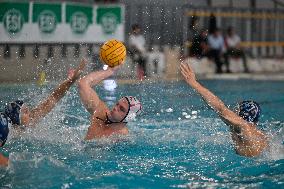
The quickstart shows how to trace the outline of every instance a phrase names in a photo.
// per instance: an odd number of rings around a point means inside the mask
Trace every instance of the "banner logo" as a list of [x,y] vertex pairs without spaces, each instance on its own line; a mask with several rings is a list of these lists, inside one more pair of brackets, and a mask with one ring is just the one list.
[[76,33],[80,34],[85,33],[86,29],[87,31],[88,25],[88,20],[86,15],[82,12],[76,12],[72,15],[71,20],[71,28],[74,33]]
[[44,11],[42,11],[39,16],[38,21],[39,28],[41,32],[46,33],[52,33],[56,28],[56,24],[57,24],[56,20],[56,16],[55,15],[52,11],[46,10]]
[[101,22],[104,33],[109,34],[110,34],[114,33],[117,27],[118,21],[116,20],[118,20],[116,15],[112,13],[109,12],[109,13],[104,14],[101,19]]
[[24,21],[23,14],[22,16],[21,12],[15,9],[10,9],[12,10],[7,11],[5,15],[4,16],[3,20],[4,26],[6,31],[11,34],[15,34],[19,32],[22,29]]

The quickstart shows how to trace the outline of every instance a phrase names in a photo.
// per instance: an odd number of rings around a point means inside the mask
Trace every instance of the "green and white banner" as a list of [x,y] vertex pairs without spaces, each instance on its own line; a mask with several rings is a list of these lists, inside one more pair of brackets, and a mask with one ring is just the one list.
[[85,32],[89,29],[87,28],[93,24],[93,11],[92,7],[84,6],[70,5],[66,5],[66,23],[68,23],[70,28],[71,29],[73,33],[82,34],[87,33]]
[[[26,24],[29,20],[29,3],[9,3],[3,2],[5,3],[0,3],[0,15],[1,25],[1,29],[3,29],[8,33],[14,36],[18,35],[23,29],[24,24]],[[2,33],[0,33],[0,37],[2,38]]]
[[109,34],[110,34],[116,31],[117,27],[122,23],[121,10],[121,8],[119,7],[98,7],[97,10],[97,17],[96,22],[101,25],[101,27],[104,33]]
[[32,9],[33,7],[32,16],[32,23],[37,25],[37,30],[38,28],[41,33],[51,33],[55,32],[56,28],[56,26],[61,24],[62,19],[61,17],[61,13],[62,7],[61,9],[61,4],[50,4],[38,3],[34,3]]
[[109,39],[115,38],[124,42],[124,5],[90,5],[71,3],[42,3],[34,2],[20,3],[0,2],[0,43],[82,43],[99,43],[104,42]]

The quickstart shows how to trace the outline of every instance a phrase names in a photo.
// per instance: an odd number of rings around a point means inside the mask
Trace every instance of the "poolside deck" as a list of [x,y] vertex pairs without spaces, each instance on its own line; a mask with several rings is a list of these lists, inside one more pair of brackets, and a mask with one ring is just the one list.
[[[232,73],[226,74],[228,73],[220,74],[211,73],[205,74],[198,74],[196,75],[197,79],[206,79],[204,80],[211,79],[231,80],[245,79],[260,80],[269,80],[284,81],[284,72],[280,72],[278,73]],[[173,82],[182,80],[184,79],[180,77],[174,78],[159,78],[161,77],[153,78],[147,78],[147,76],[144,80],[130,79],[122,79],[124,78],[117,79],[117,82],[121,84],[126,84],[145,83],[149,83],[162,82],[160,81],[167,82]]]

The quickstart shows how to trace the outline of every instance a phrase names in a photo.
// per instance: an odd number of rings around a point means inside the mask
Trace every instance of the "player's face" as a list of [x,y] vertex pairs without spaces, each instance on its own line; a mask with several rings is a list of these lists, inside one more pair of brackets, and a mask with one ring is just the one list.
[[122,98],[122,100],[121,98],[113,108],[110,113],[110,117],[111,121],[115,122],[119,122],[123,120],[121,119],[124,119],[128,111],[129,106],[127,100],[124,98]]

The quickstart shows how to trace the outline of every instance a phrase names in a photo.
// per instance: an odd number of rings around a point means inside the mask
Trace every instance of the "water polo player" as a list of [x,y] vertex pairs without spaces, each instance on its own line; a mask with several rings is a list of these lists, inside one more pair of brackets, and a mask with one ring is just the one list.
[[[64,81],[44,100],[37,106],[31,110],[22,100],[17,100],[13,102],[7,104],[3,112],[0,112],[0,148],[4,145],[7,139],[9,132],[10,127],[16,129],[20,127],[22,128],[26,127],[33,126],[37,123],[54,108],[57,102],[64,96],[66,92],[79,77],[87,62],[83,59],[77,68],[77,69],[72,72],[65,81]],[[8,158],[4,157],[0,152],[0,165],[8,165]]]
[[189,64],[182,63],[180,67],[181,68],[181,72],[185,80],[196,92],[200,94],[205,101],[210,107],[214,109],[221,118],[230,128],[232,138],[235,147],[236,153],[243,156],[252,157],[260,155],[262,151],[266,148],[268,144],[266,135],[262,131],[257,128],[257,123],[259,119],[261,111],[259,106],[256,102],[252,101],[244,101],[238,104],[237,112],[232,111],[226,107],[224,103],[216,96],[211,92],[196,81],[195,75],[192,69]]
[[137,115],[141,113],[142,107],[141,103],[134,97],[130,96],[126,96],[120,99],[113,108],[114,109],[110,110],[105,103],[100,99],[98,95],[92,87],[98,84],[103,80],[113,75],[120,66],[113,67],[115,68],[108,67],[108,69],[99,71],[93,72],[80,79],[78,83],[79,93],[83,104],[87,110],[91,115],[91,124],[88,129],[85,140],[90,140],[95,138],[99,138],[106,137],[113,135],[124,135],[128,134],[128,129],[126,125],[127,122],[134,119]]

